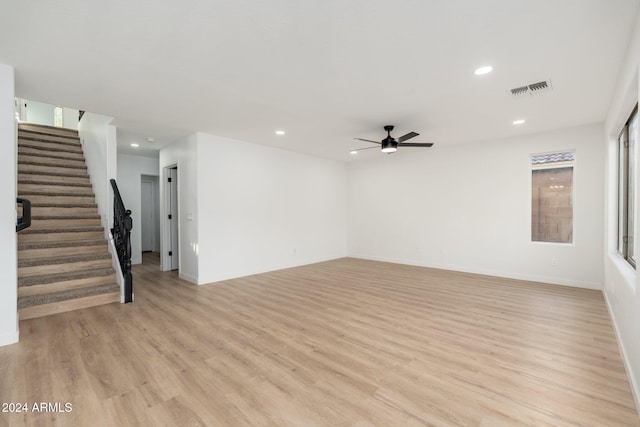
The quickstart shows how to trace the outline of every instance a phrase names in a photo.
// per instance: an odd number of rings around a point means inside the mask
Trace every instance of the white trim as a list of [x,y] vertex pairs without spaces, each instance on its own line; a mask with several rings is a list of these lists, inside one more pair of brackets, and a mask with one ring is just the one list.
[[113,237],[109,231],[108,240],[108,249],[111,256],[112,266],[115,271],[116,282],[120,288],[120,302],[123,303],[125,298],[124,291],[124,279],[119,262],[117,251],[115,246]]
[[453,272],[461,272],[519,280],[580,288],[596,290],[602,290],[603,286],[601,282],[582,281],[541,275],[516,273],[489,269],[470,269],[456,265],[448,264],[427,263],[414,260],[409,260],[358,254],[349,254],[348,257],[377,261],[416,266],[436,269],[449,270]]
[[179,278],[187,281],[197,285],[202,285],[198,283],[198,279],[190,275],[180,272],[180,269],[178,274]]
[[603,294],[609,315],[613,325],[619,350],[622,357],[630,387],[635,401],[636,410],[638,413],[639,418],[640,416],[640,385],[635,380],[636,376],[634,374],[633,368],[626,351],[623,340],[618,327],[615,316],[606,292],[603,291]]
[[8,345],[17,343],[19,340],[19,314],[17,314],[16,317],[16,331],[14,332],[10,332],[2,334],[0,334],[0,347]]

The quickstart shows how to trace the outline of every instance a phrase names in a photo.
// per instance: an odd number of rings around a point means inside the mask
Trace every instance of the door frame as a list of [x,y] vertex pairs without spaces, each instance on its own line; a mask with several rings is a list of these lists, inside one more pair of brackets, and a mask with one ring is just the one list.
[[[160,249],[161,253],[160,260],[160,265],[161,271],[171,271],[171,258],[168,254],[171,247],[170,243],[171,227],[168,217],[170,199],[168,195],[170,191],[170,186],[168,180],[170,176],[170,170],[176,168],[178,185],[176,190],[177,194],[178,222],[177,221],[178,235],[178,247],[180,247],[180,242],[181,230],[180,219],[182,215],[181,209],[179,185],[181,179],[180,174],[180,167],[179,162],[167,165],[162,167],[160,190],[160,236],[161,242]],[[178,274],[181,270],[182,258],[178,253]]]

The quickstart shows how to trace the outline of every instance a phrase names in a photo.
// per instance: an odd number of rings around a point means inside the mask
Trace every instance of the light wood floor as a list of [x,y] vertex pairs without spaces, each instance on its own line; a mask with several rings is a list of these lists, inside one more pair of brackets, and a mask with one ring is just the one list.
[[71,402],[71,413],[0,414],[0,425],[30,425],[321,426],[636,426],[640,424],[605,304],[599,292],[352,259],[344,259],[197,287],[179,280],[175,273],[160,274],[155,263],[135,267],[135,303],[125,305],[115,304],[20,322],[20,344],[0,348],[0,402]]

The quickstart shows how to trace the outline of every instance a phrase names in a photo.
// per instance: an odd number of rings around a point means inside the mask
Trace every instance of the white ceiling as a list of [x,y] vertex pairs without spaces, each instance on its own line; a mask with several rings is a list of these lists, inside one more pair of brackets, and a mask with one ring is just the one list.
[[[135,139],[152,150],[197,131],[343,160],[383,155],[374,149],[350,157],[348,149],[366,146],[352,138],[383,139],[383,124],[396,124],[395,137],[414,130],[422,135],[415,142],[436,142],[436,148],[450,144],[487,140],[603,121],[638,11],[639,0],[272,0],[102,1],[80,0],[0,0],[0,62],[16,67],[16,96],[114,116],[123,146]],[[524,99],[513,99],[508,89],[550,78],[554,90]],[[491,63],[495,72],[481,77],[473,75],[474,68]],[[528,123],[515,127],[511,122],[524,117]],[[286,136],[275,136],[275,129],[285,129]],[[146,136],[156,137],[156,143],[146,143]]]

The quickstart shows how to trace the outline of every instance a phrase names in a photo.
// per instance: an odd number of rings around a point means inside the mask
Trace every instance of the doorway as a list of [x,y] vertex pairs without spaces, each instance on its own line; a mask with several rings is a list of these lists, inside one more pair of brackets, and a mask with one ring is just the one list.
[[160,253],[160,234],[158,186],[159,176],[141,175],[141,203],[140,218],[141,240],[141,250],[143,253],[147,252]]
[[166,214],[164,225],[167,246],[162,255],[162,263],[164,271],[179,269],[179,205],[178,182],[178,165],[175,165],[164,168],[164,191],[165,199],[164,206]]

